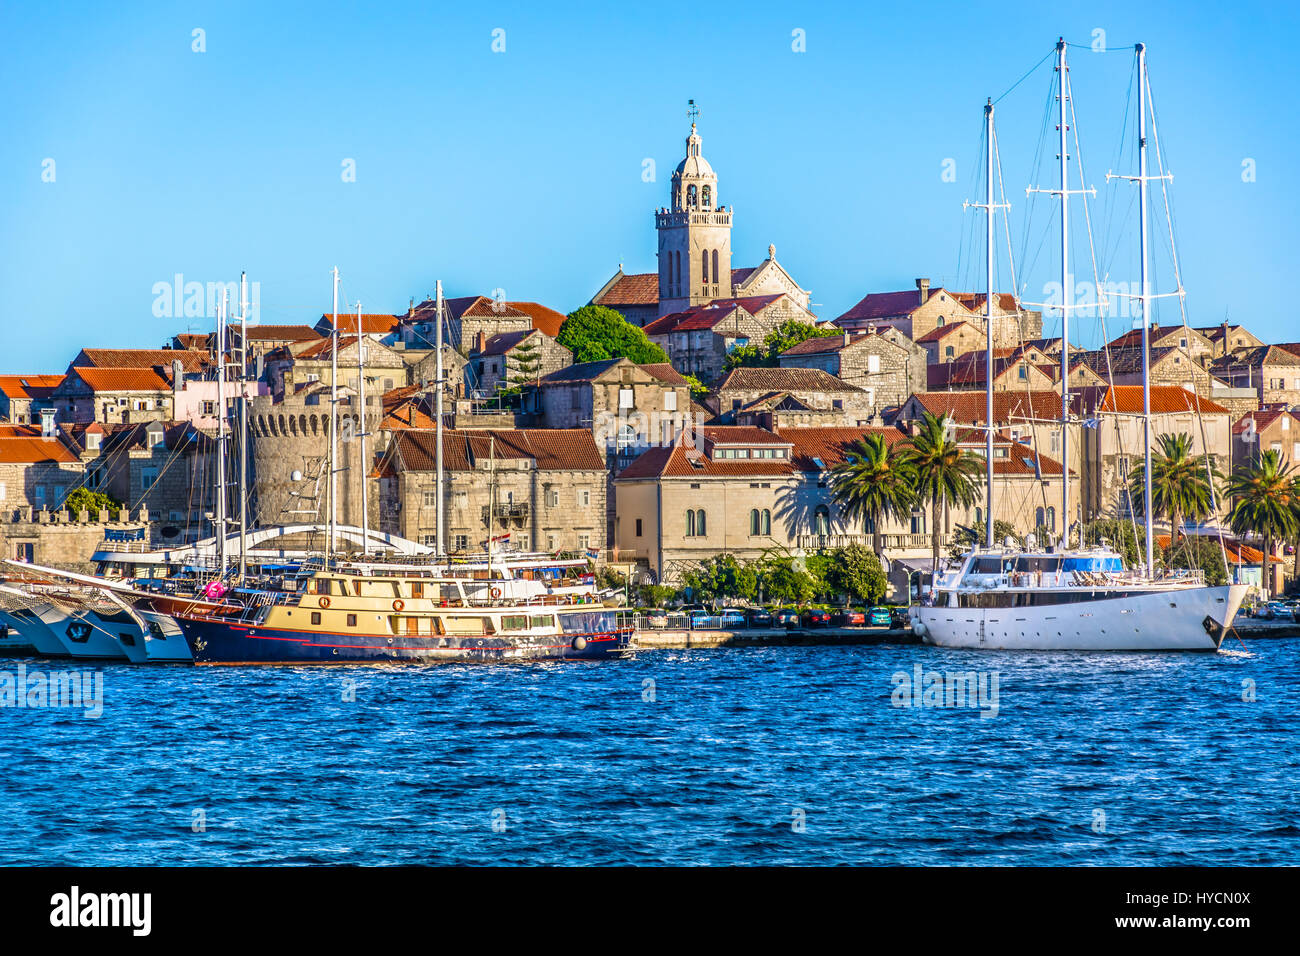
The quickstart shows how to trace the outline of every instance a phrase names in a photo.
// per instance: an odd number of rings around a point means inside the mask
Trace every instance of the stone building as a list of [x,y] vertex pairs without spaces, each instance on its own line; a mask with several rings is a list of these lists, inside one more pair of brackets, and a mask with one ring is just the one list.
[[[143,421],[165,421],[173,419],[173,396],[171,383],[152,368],[94,367],[73,367],[58,386],[50,392],[49,402],[56,409],[58,421],[64,423],[82,423],[94,421],[117,423],[135,423]],[[170,354],[184,354],[178,351]]]
[[1217,358],[1263,346],[1265,343],[1243,326],[1230,324],[1225,320],[1220,326],[1196,327],[1195,330],[1211,342],[1214,349],[1213,357]]
[[727,358],[734,348],[761,344],[766,336],[786,321],[815,322],[815,317],[787,294],[715,300],[655,320],[645,327],[647,337],[664,350],[674,368],[697,377],[706,384],[715,382],[723,373]]
[[[1212,390],[1224,384],[1213,371],[1214,363],[1209,371],[1186,350],[1178,346],[1151,347],[1149,355],[1149,381],[1154,384],[1192,388],[1199,394],[1208,397]],[[1143,380],[1142,349],[1138,347],[1081,352],[1071,356],[1090,368],[1104,383],[1118,385],[1141,385]]]
[[103,547],[107,532],[132,536],[139,535],[148,541],[152,529],[145,515],[137,516],[122,512],[97,514],[34,510],[24,507],[14,509],[0,506],[0,555],[9,558],[85,574],[93,573],[95,569],[91,558],[95,551]]
[[1256,391],[1261,406],[1280,404],[1291,406],[1300,405],[1300,345],[1279,344],[1262,346],[1240,350],[1212,361],[1209,367],[1212,374],[1224,384],[1234,388],[1250,388]]
[[811,338],[784,351],[778,358],[780,367],[821,370],[867,392],[873,410],[900,404],[914,391],[924,390],[926,385],[926,351],[896,329],[884,328],[878,333],[872,332],[855,335],[847,332],[835,336]]
[[[851,544],[872,545],[870,529],[855,521],[846,521],[833,494],[831,472],[850,452],[852,444],[870,433],[883,436],[890,448],[900,450],[908,434],[893,428],[787,428],[775,433],[752,427],[705,426],[700,446],[681,440],[670,447],[649,449],[617,477],[616,559],[637,562],[654,580],[679,583],[684,570],[721,552],[751,561],[771,552],[793,554]],[[1031,452],[1003,436],[995,449],[995,505],[999,519],[1005,514],[1022,531],[1033,531],[1037,503],[1043,494],[1060,498],[1060,465],[1043,457],[1037,469]],[[927,555],[931,546],[929,509],[921,506],[900,521],[892,520],[881,528],[886,558]],[[946,547],[956,526],[978,524],[982,503],[944,515],[941,539]]]
[[[153,421],[107,427],[98,441],[94,430],[83,431],[84,451],[82,457],[87,473],[87,487],[106,493],[132,511],[144,507],[151,517],[175,530],[168,539],[178,543],[199,540],[217,533],[210,515],[216,514],[217,457],[215,440],[188,421]],[[228,500],[231,517],[238,514],[237,445],[232,439],[228,447]]]
[[[482,551],[491,537],[498,548],[522,551],[605,550],[606,478],[605,461],[589,429],[521,429],[445,430],[443,441],[444,476],[443,505],[446,524],[444,546],[451,553]],[[382,530],[430,545],[437,543],[436,433],[428,430],[407,430],[394,433],[392,443],[377,468]]]
[[[1218,347],[1210,338],[1198,331],[1181,325],[1171,326],[1163,326],[1153,323],[1149,331],[1149,345],[1151,349],[1175,348],[1182,349],[1197,363],[1206,366],[1218,354]],[[1140,349],[1142,342],[1142,328],[1134,328],[1113,340],[1107,346],[1113,350]]]
[[768,259],[755,268],[733,268],[731,237],[734,209],[720,205],[717,175],[702,154],[702,141],[694,122],[686,142],[686,155],[671,175],[670,205],[656,210],[658,271],[650,274],[625,274],[622,268],[592,297],[591,304],[612,307],[637,326],[716,300],[787,294],[805,313],[810,311],[811,292],[800,287],[776,260],[774,246],[768,245]]
[[43,408],[54,408],[51,398],[53,390],[63,383],[64,375],[0,375],[0,421],[18,424],[35,424],[39,422],[39,411]]
[[[1095,422],[1094,427],[1082,428],[1083,454],[1083,511],[1085,519],[1134,517],[1127,482],[1132,470],[1143,462],[1143,388],[1139,385],[1118,386],[1087,390],[1073,399],[1074,411],[1080,420]],[[1217,471],[1227,471],[1232,448],[1229,412],[1218,404],[1177,385],[1152,385],[1150,390],[1153,455],[1161,435],[1183,433],[1190,437],[1194,455],[1209,454]]]
[[[384,313],[362,313],[359,317],[355,311],[351,313],[344,311],[337,314],[338,336],[356,336],[359,322],[361,327],[361,334],[367,338],[388,344],[396,339],[402,317]],[[333,335],[335,318],[333,314],[323,314],[313,328],[319,338],[327,338]]]
[[[320,338],[300,348],[280,347],[267,354],[264,373],[272,395],[278,398],[294,395],[308,386],[331,386],[334,365],[334,339]],[[367,393],[381,394],[408,383],[407,363],[403,354],[371,338],[365,344],[364,367]],[[340,386],[357,392],[359,379],[358,356],[358,338],[354,335],[339,335],[337,364]]]
[[[893,327],[915,341],[923,339],[936,329],[962,321],[978,331],[981,337],[985,336],[984,296],[980,294],[956,293],[941,287],[932,290],[929,278],[917,278],[915,291],[906,291],[868,294],[845,313],[834,320],[834,324],[846,330],[855,331]],[[1013,295],[1004,293],[996,295],[994,313],[994,347],[1010,347],[1041,336],[1041,313],[1020,309]]]
[[[1051,388],[1054,379],[1052,366],[1036,363],[1031,356],[1023,354],[1020,349],[995,350],[993,360],[993,390],[1033,390]],[[953,361],[927,366],[927,384],[930,391],[953,390],[972,390],[985,391],[987,371],[985,351],[969,352]]]
[[214,361],[205,351],[192,349],[116,349],[82,348],[69,364],[68,371],[78,368],[149,369],[163,376],[169,376],[178,361],[182,372],[186,376],[205,373],[216,365]]
[[1277,453],[1281,462],[1294,468],[1300,468],[1300,419],[1283,406],[1273,406],[1242,416],[1234,422],[1231,429],[1232,441],[1231,467],[1235,469],[1241,465],[1258,463],[1264,451],[1272,450]]
[[[18,509],[27,508],[28,512],[60,508],[69,491],[81,485],[84,479],[84,468],[77,454],[55,431],[51,423],[44,428],[30,425],[0,424],[0,512],[11,513]],[[15,557],[12,552],[3,557]]]
[[952,361],[970,352],[985,349],[987,342],[986,335],[982,330],[964,321],[960,321],[937,327],[919,337],[915,343],[926,351],[928,364],[938,364]]
[[733,369],[718,386],[711,400],[716,403],[717,413],[721,423],[731,423],[737,413],[744,414],[746,409],[777,396],[791,396],[807,407],[831,413],[837,418],[834,424],[850,426],[868,426],[877,412],[880,400],[865,389],[847,383],[820,369],[794,368],[744,367]]
[[549,374],[572,365],[572,354],[551,336],[534,328],[487,337],[481,332],[469,355],[472,388],[486,396],[518,384],[537,381]]

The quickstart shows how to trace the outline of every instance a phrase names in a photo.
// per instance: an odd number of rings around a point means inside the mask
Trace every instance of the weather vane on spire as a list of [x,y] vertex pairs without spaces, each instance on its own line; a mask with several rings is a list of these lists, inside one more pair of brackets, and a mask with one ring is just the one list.
[[694,99],[688,99],[688,117],[690,118],[692,127],[696,126],[696,121],[699,111]]

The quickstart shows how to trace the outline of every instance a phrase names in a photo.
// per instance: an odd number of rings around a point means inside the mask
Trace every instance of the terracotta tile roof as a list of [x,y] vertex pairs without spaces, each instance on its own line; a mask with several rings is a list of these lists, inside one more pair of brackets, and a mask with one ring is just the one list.
[[[1206,398],[1197,395],[1180,386],[1174,385],[1150,385],[1151,413],[1171,413],[1197,411],[1207,414],[1227,414],[1228,410],[1223,406]],[[1142,386],[1134,385],[1102,387],[1104,395],[1095,407],[1096,412],[1142,413],[1144,403]]]
[[422,406],[419,401],[408,399],[391,405],[385,404],[385,415],[380,424],[380,429],[394,431],[405,429],[436,429],[436,422]]
[[780,353],[781,357],[788,356],[826,354],[840,351],[847,347],[858,343],[867,337],[866,333],[844,333],[825,336],[818,336],[807,339],[795,345]]
[[[922,305],[918,289],[904,291],[868,294],[846,312],[834,320],[837,324],[843,321],[865,321],[909,316]],[[930,289],[929,296],[932,298],[940,292],[947,292],[941,287]]]
[[210,333],[180,333],[173,337],[182,349],[207,350],[210,338]]
[[784,293],[759,296],[717,299],[660,318],[645,325],[646,335],[662,335],[670,332],[711,329],[724,319],[730,317],[739,309],[750,315],[755,315],[785,297]]
[[[479,295],[444,299],[444,308],[447,315],[452,319],[460,320],[467,316],[474,318],[518,319],[525,318],[532,320],[532,316],[512,303],[496,300],[488,296]],[[416,307],[417,312],[436,309],[436,302],[427,301]]]
[[592,381],[612,368],[627,360],[619,358],[583,363],[579,363],[559,369],[544,376],[539,380],[541,384],[569,382],[581,382]]
[[[362,335],[383,335],[396,331],[401,317],[390,314],[378,313],[362,313],[361,318]],[[357,313],[338,312],[339,333],[344,334],[350,333],[355,336],[357,325]],[[333,315],[322,315],[313,330],[320,336],[330,336],[333,331]]]
[[180,361],[185,373],[197,373],[209,367],[214,363],[206,353],[191,349],[100,349],[92,348],[81,350],[69,366],[69,370],[78,367],[149,369],[158,368],[169,370],[174,361]]
[[795,427],[780,429],[780,436],[790,441],[794,445],[793,458],[795,466],[806,471],[820,471],[813,459],[820,459],[827,468],[832,468],[844,461],[852,446],[869,434],[883,435],[890,450],[908,438],[904,432],[897,428],[851,427]]
[[594,304],[616,308],[621,305],[645,306],[657,304],[659,300],[658,291],[658,273],[645,273],[643,274],[623,274],[602,294],[594,300]]
[[486,356],[495,356],[504,355],[528,338],[535,334],[536,329],[523,330],[498,334],[487,339],[481,352],[471,348],[471,354]]
[[[304,324],[296,325],[260,325],[250,326],[247,330],[248,341],[310,341],[321,337],[321,333],[311,327]],[[348,326],[340,313],[340,325],[343,330],[347,330]],[[355,332],[355,322],[351,328]],[[237,325],[233,330],[238,332]]]
[[74,367],[70,374],[76,376],[95,392],[144,391],[170,391],[171,385],[151,368],[83,367]]
[[[1128,331],[1108,343],[1111,349],[1121,349],[1136,348],[1140,349],[1142,341],[1142,329],[1136,328]],[[1177,326],[1153,326],[1150,331],[1150,336],[1149,340],[1152,346],[1171,338],[1187,334],[1181,325]],[[1194,337],[1195,329],[1192,335],[1188,335],[1189,340]]]
[[[1245,432],[1253,420],[1254,427],[1258,432],[1266,429],[1285,415],[1291,415],[1286,408],[1266,408],[1244,415],[1233,424],[1231,430],[1233,434],[1241,434]],[[1293,420],[1300,421],[1293,416],[1291,416]]]
[[737,445],[790,445],[789,440],[769,430],[753,426],[704,426],[702,430],[706,444]]
[[[1046,455],[1038,455],[1039,466],[1035,468],[1035,454],[1032,445],[1014,440],[1005,432],[997,432],[994,437],[994,474],[1006,476],[1028,476],[1032,475],[1057,476],[1062,475],[1062,466],[1060,462]],[[983,429],[957,429],[955,437],[958,444],[984,456],[986,438]],[[1006,449],[1006,457],[998,457],[997,449]]]
[[639,367],[660,381],[670,385],[681,386],[688,385],[687,379],[682,375],[669,363],[650,363],[641,365]]
[[[994,391],[994,424],[1003,424],[1026,419],[1059,419],[1061,415],[1061,395],[1055,391],[1039,390],[1035,391]],[[917,392],[910,396],[936,417],[947,415],[958,423],[985,424],[986,396],[981,392],[932,392]]]
[[12,374],[14,375],[0,375],[0,393],[12,398],[43,399],[48,398],[51,392],[63,382],[65,375],[34,374],[30,375]]
[[[449,470],[470,470],[477,461],[487,461],[492,454],[497,461],[535,459],[540,470],[567,470],[604,471],[605,461],[589,429],[445,429],[443,443],[444,467]],[[437,431],[413,429],[393,432],[393,445],[385,456],[390,470],[431,471],[436,469]]]
[[[1263,558],[1263,552],[1244,544],[1225,535],[1223,539],[1223,547],[1227,554],[1228,561],[1232,564],[1244,564],[1251,565],[1262,564]],[[1169,534],[1156,534],[1156,543],[1161,549],[1169,547],[1170,539]],[[1218,543],[1218,535],[1202,535],[1209,540]]]
[[679,442],[669,447],[657,447],[649,449],[618,473],[617,480],[665,477],[737,477],[784,476],[793,474],[794,470],[789,459],[713,459],[693,447],[689,449]]
[[559,334],[559,330],[567,316],[555,310],[535,302],[519,301],[513,301],[505,303],[511,308],[529,315],[532,319],[533,328],[542,332],[554,338]]
[[718,388],[718,392],[733,390],[772,392],[782,391],[791,392],[862,392],[865,391],[819,369],[754,367],[740,367],[732,370]]
[[[987,295],[981,292],[972,293],[950,292],[948,294],[971,311],[982,315]],[[995,293],[996,309],[1003,313],[1014,313],[1020,311],[1020,307],[1013,293]]]
[[[328,359],[332,357],[334,340],[332,336],[325,336],[314,342],[304,349],[296,353],[296,358],[300,360],[313,360]],[[357,342],[357,337],[354,333],[350,335],[341,333],[338,337],[338,347],[340,355],[349,347]]]
[[215,440],[211,438],[188,422],[142,422],[108,426],[108,433],[101,445],[101,454],[133,449],[148,448],[148,434],[151,426],[162,425],[163,433],[162,446],[170,451],[192,445],[195,451],[208,451],[215,448]]
[[742,267],[731,269],[731,279],[733,287],[741,285],[745,282],[756,272],[758,267]]
[[35,437],[26,436],[0,437],[0,463],[13,464],[35,464],[48,462],[74,464],[80,459],[58,438],[40,438],[38,428]]

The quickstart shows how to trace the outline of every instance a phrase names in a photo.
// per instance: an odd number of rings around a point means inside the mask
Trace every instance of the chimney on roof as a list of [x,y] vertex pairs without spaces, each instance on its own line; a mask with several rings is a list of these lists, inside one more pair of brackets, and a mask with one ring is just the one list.
[[842,342],[844,346],[848,346],[850,344],[850,340],[851,336],[849,331],[845,330],[842,336]]
[[39,411],[41,422],[41,431],[42,437],[51,438],[55,436],[55,409],[51,408],[43,408]]
[[487,339],[485,332],[480,329],[476,334],[476,351],[480,353],[485,351]]
[[919,291],[919,304],[924,305],[927,301],[929,296],[930,280],[927,278],[917,278],[916,285]]

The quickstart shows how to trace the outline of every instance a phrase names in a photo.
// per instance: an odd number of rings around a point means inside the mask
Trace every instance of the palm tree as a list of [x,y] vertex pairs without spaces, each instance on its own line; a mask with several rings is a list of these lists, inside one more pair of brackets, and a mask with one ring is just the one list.
[[927,412],[920,424],[919,432],[907,440],[907,447],[900,457],[911,474],[914,491],[918,500],[930,502],[932,509],[932,549],[935,571],[939,565],[941,519],[945,505],[972,506],[981,496],[978,479],[986,467],[983,457],[958,445],[955,435],[951,434],[947,417],[938,418]]
[[1244,464],[1234,471],[1227,484],[1226,491],[1233,501],[1228,517],[1232,530],[1239,535],[1257,534],[1263,537],[1263,588],[1266,600],[1269,594],[1269,569],[1275,541],[1295,535],[1300,527],[1298,489],[1288,464],[1283,463],[1279,451],[1269,449],[1262,454],[1259,462]]
[[[1151,459],[1153,518],[1169,517],[1171,530],[1170,547],[1175,545],[1183,518],[1202,519],[1210,513],[1213,499],[1211,479],[1222,477],[1207,463],[1207,456],[1192,454],[1192,438],[1184,433],[1159,435],[1156,452]],[[1137,465],[1129,475],[1129,493],[1134,508],[1145,510],[1145,465]]]
[[849,446],[843,461],[831,470],[832,494],[845,516],[871,524],[872,550],[879,557],[882,551],[881,523],[888,517],[897,517],[907,513],[915,497],[906,460],[896,458],[891,461],[889,447],[881,434],[870,434]]

